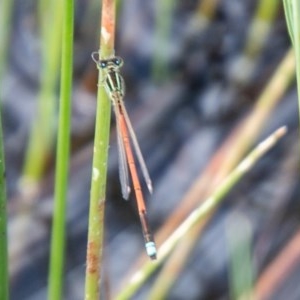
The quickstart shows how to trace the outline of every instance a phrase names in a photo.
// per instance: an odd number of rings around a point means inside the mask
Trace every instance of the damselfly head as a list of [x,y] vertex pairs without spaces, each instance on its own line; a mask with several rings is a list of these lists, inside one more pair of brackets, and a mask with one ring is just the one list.
[[92,52],[91,56],[94,61],[98,66],[98,67],[102,69],[109,68],[118,68],[122,67],[123,63],[123,59],[122,58],[118,56],[114,56],[110,58],[106,59],[100,59],[99,52]]
[[123,59],[122,58],[118,56],[114,56],[114,57],[107,59],[99,60],[98,65],[99,63],[100,68],[104,69],[107,68],[111,68],[116,69],[122,67],[123,63]]

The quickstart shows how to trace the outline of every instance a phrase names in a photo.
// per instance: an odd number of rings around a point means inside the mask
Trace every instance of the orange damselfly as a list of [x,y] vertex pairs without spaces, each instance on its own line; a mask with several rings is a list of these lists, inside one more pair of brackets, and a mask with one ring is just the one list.
[[105,59],[99,59],[98,52],[92,52],[92,59],[96,62],[97,66],[102,72],[103,78],[101,81],[109,98],[110,98],[115,114],[117,131],[118,147],[119,169],[119,174],[123,198],[127,200],[131,191],[129,181],[129,174],[130,174],[134,191],[136,196],[137,206],[144,236],[146,252],[151,259],[156,259],[157,252],[155,243],[149,226],[145,202],[141,186],[136,167],[134,155],[132,149],[132,145],[136,157],[140,165],[143,176],[150,193],[152,193],[152,183],[143,157],[134,131],[125,107],[123,99],[125,94],[125,86],[124,81],[120,73],[120,69],[123,65],[123,61],[121,57],[115,56]]

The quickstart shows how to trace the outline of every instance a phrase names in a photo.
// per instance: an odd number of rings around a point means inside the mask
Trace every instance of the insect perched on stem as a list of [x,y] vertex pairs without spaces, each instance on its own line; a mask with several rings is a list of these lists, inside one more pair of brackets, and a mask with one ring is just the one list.
[[146,252],[151,259],[156,259],[157,252],[155,243],[148,223],[146,207],[137,171],[132,148],[133,147],[136,157],[140,165],[142,173],[149,191],[151,194],[153,189],[151,180],[143,157],[134,131],[127,113],[123,100],[125,93],[125,86],[124,81],[119,71],[123,64],[123,61],[121,57],[116,56],[106,59],[99,59],[99,52],[92,52],[92,58],[102,72],[103,76],[102,83],[104,86],[106,92],[112,103],[116,119],[117,134],[118,142],[119,174],[121,185],[123,198],[127,200],[130,194],[129,173],[131,177],[137,203],[138,210],[143,232],[145,243]]

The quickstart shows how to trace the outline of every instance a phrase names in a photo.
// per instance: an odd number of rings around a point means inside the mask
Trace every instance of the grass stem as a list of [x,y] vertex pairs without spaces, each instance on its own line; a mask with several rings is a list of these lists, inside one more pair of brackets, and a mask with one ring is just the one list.
[[[3,140],[2,121],[2,88],[0,91],[0,161],[0,300],[9,300],[9,282],[8,259],[8,251],[7,228],[7,201],[6,188],[5,165],[5,160]],[[8,51],[11,25],[11,21],[14,1],[10,0],[4,0],[0,2],[0,72],[0,82],[2,82],[3,76],[6,68],[6,64]]]
[[61,77],[60,90],[59,121],[57,148],[57,155],[55,175],[55,194],[54,211],[52,231],[50,259],[49,284],[48,299],[55,300],[62,299],[64,260],[65,238],[66,201],[67,197],[68,179],[69,157],[71,106],[73,55],[73,38],[74,0],[65,0],[63,8],[62,53]]
[[[102,75],[99,69],[97,103],[95,132],[93,158],[89,216],[87,254],[86,263],[85,296],[85,300],[99,300],[100,290],[99,284],[100,280],[103,247],[104,225],[104,213],[106,194],[106,185],[109,137],[111,108],[110,102],[104,89],[103,85],[101,85]],[[115,0],[104,0],[102,3],[100,43],[101,47],[99,53],[101,58],[109,57],[114,55],[115,21],[116,5]]]
[[3,141],[1,109],[0,112],[0,300],[9,300],[9,287],[8,264],[8,256],[7,227],[6,201],[6,191],[5,168],[5,163]]
[[288,31],[289,32],[292,43],[294,49],[294,53],[296,61],[296,70],[297,86],[298,98],[299,120],[300,123],[300,18],[300,4],[298,0],[285,0],[283,1],[284,7],[286,20]]
[[[40,3],[40,11],[44,15],[40,16],[41,23],[41,53],[42,59],[41,82],[41,87],[39,92],[36,118],[33,122],[24,164],[22,177],[20,181],[20,190],[28,196],[35,191],[44,171],[45,165],[51,149],[53,142],[55,114],[57,105],[56,94],[57,83],[59,72],[61,52],[61,29],[62,27],[63,1],[57,0],[53,1],[44,1]],[[41,11],[43,7],[44,11]]]

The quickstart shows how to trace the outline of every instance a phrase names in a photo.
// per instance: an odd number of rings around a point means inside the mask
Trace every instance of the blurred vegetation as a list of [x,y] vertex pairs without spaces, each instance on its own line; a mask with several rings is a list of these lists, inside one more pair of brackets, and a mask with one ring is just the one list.
[[[9,299],[9,283],[8,260],[8,252],[7,229],[7,206],[6,183],[5,157],[4,148],[4,144],[2,124],[2,104],[3,94],[1,88],[0,90],[0,162],[0,299],[7,300]],[[10,26],[11,22],[13,5],[13,1],[5,0],[0,3],[0,75],[0,84],[2,83],[4,74],[6,70],[7,65],[6,60],[7,62],[8,55],[10,35]]]
[[[190,260],[197,251],[197,246],[210,226],[219,219],[221,210],[229,211],[224,227],[225,235],[216,239],[224,239],[228,249],[218,249],[216,257],[226,259],[225,274],[206,278],[209,290],[206,297],[241,299],[270,299],[292,274],[300,255],[297,243],[299,237],[298,222],[280,242],[280,247],[259,264],[256,260],[257,216],[239,214],[234,210],[241,205],[233,200],[226,206],[238,181],[242,184],[246,172],[251,172],[254,165],[285,133],[285,127],[274,132],[268,122],[277,117],[279,107],[284,107],[284,98],[291,93],[296,75],[300,95],[300,24],[299,18],[300,4],[295,0],[273,1],[269,0],[241,2],[235,6],[229,1],[207,0],[183,3],[166,0],[148,3],[147,10],[141,10],[142,2],[103,1],[100,21],[94,17],[100,16],[100,3],[93,0],[86,3],[75,1],[75,33],[73,38],[73,12],[72,1],[43,0],[30,8],[32,15],[26,15],[23,25],[36,21],[35,36],[39,44],[38,72],[35,85],[24,80],[24,84],[36,89],[35,118],[29,122],[28,144],[25,137],[23,148],[24,164],[14,171],[15,190],[9,190],[9,204],[6,210],[6,197],[4,156],[7,140],[5,133],[6,124],[4,119],[4,138],[0,130],[0,287],[8,286],[7,266],[9,261],[11,286],[17,283],[17,263],[34,248],[45,256],[38,263],[44,267],[49,251],[51,259],[50,283],[43,282],[49,289],[49,299],[75,299],[98,299],[104,295],[117,299],[142,299],[146,292],[148,299],[170,299],[186,269],[193,268]],[[184,181],[184,170],[190,162],[190,156],[180,160],[180,149],[191,141],[192,134],[201,131],[205,125],[204,101],[206,88],[219,85],[229,87],[219,92],[216,102],[210,103],[211,112],[217,111],[218,117],[209,119],[213,127],[220,126],[215,153],[205,157],[205,167],[199,169],[185,191],[177,194],[175,183],[169,184],[165,204],[155,193],[150,202],[150,222],[157,223],[156,240],[159,247],[157,261],[149,262],[144,253],[137,255],[143,237],[138,236],[139,245],[136,249],[132,233],[123,238],[123,221],[131,210],[129,203],[119,204],[107,227],[104,218],[112,213],[104,208],[117,206],[116,202],[107,203],[106,199],[113,198],[112,176],[106,172],[111,162],[108,155],[110,127],[112,123],[112,142],[115,134],[110,104],[102,84],[101,72],[97,75],[95,66],[90,59],[90,53],[99,41],[101,58],[120,54],[126,62],[122,70],[128,89],[128,106],[134,121],[142,121],[137,131],[150,158],[164,157],[157,163],[150,166],[157,186],[162,185],[169,172],[179,165],[179,180]],[[0,6],[0,81],[3,90],[8,90],[5,81],[14,76],[21,78],[21,70],[13,75],[15,28],[19,22],[21,4],[3,0]],[[282,47],[278,53],[266,54],[269,44],[282,45],[276,38],[277,20],[282,20],[284,14],[293,48]],[[78,257],[86,256],[87,262],[69,260],[67,240],[76,236],[71,225],[65,231],[68,221],[75,226],[80,225],[84,234],[74,248],[82,247]],[[232,25],[233,20],[226,20],[226,10],[231,11],[231,16],[247,16],[245,31]],[[298,156],[291,161],[287,157],[284,163],[273,161],[265,170],[272,175],[275,166],[296,165],[299,161]],[[86,194],[79,189],[90,190],[89,218],[87,231],[87,211],[79,207],[80,213],[75,210],[79,203],[88,203]],[[122,282],[114,277],[112,287],[109,278],[117,273],[115,261],[129,263],[122,269]],[[9,257],[7,261],[6,218],[12,224]],[[42,250],[29,239],[43,229]],[[87,129],[88,134],[82,129],[86,123],[82,116],[91,107],[92,113],[86,119],[96,126]],[[163,220],[155,219],[153,212],[157,206],[162,215],[167,204],[169,209]],[[286,157],[293,152],[294,135],[290,135],[285,152]],[[68,186],[69,148],[71,156],[70,178],[79,176],[75,184]],[[80,264],[80,279],[65,279]],[[225,100],[228,89],[233,93],[228,113]],[[0,288],[0,299],[8,300],[8,288]],[[106,240],[110,248],[115,238],[118,245],[114,251],[105,251]],[[52,246],[49,246],[48,232],[53,217]],[[1,96],[4,111],[10,104],[6,94]],[[88,188],[84,186],[86,175],[81,173],[82,169],[88,169]],[[148,145],[159,136],[161,143],[152,148]],[[232,42],[231,30],[235,30],[239,42]],[[197,114],[197,123],[192,121],[187,111]],[[176,146],[163,156],[167,143]],[[14,159],[7,160],[8,172],[13,164]],[[52,199],[44,210],[43,199]],[[32,229],[32,222],[40,218],[41,222]],[[224,51],[224,44],[233,49],[231,53]],[[176,139],[181,133],[184,138],[176,144]],[[76,114],[79,110],[81,118],[76,124]],[[82,271],[82,265],[86,263],[86,275]],[[191,129],[191,136],[187,136],[185,129]],[[67,267],[64,271],[65,247]],[[141,24],[146,24],[149,29],[147,33]],[[68,138],[72,127],[71,146]],[[217,240],[210,242],[211,251]],[[170,206],[170,198],[178,198]],[[259,215],[268,214],[261,208]],[[69,101],[73,92],[73,107]],[[135,224],[135,212],[130,220]],[[88,158],[82,158],[86,152],[88,147]],[[84,32],[82,27],[89,28],[90,32]],[[60,98],[57,93],[60,79]],[[250,185],[249,194],[256,188]],[[8,94],[13,96],[15,91],[11,89]],[[109,233],[111,227],[117,234]],[[141,290],[146,282],[149,287]],[[158,94],[150,94],[154,88]],[[97,101],[93,98],[97,89]],[[155,118],[148,117],[154,111]],[[178,135],[170,135],[171,129]],[[166,168],[162,161],[170,163]],[[221,278],[221,284],[217,283],[217,277]],[[163,133],[162,124],[167,124]],[[89,138],[94,135],[94,144]],[[136,261],[132,266],[131,256]],[[245,181],[252,183],[246,175]],[[76,195],[81,199],[75,203]],[[146,129],[148,123],[153,129]],[[276,186],[270,188],[274,193]],[[56,144],[57,152],[53,153]]]

